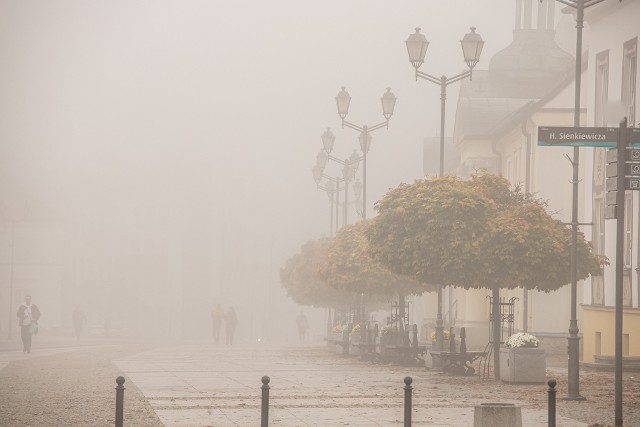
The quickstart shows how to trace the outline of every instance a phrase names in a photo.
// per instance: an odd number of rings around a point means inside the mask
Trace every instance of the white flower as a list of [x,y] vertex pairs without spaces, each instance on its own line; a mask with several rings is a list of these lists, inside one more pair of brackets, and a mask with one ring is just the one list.
[[506,347],[511,348],[539,348],[539,340],[534,336],[530,334],[521,332],[512,335],[507,339],[506,343]]

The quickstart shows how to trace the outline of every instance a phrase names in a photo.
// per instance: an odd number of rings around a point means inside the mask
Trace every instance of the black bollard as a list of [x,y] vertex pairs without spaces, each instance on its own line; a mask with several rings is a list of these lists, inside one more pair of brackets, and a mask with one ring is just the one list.
[[412,402],[412,378],[408,376],[404,378],[405,387],[404,388],[405,392],[404,393],[405,397],[404,406],[404,427],[411,427],[412,421],[411,422]]
[[118,384],[115,389],[116,391],[116,406],[115,423],[115,427],[123,427],[123,416],[124,396],[124,392],[125,388],[123,385],[125,381],[125,378],[121,376],[116,377],[116,383]]
[[263,376],[261,380],[263,384],[261,387],[262,391],[262,396],[261,419],[261,427],[268,427],[269,409],[269,393],[270,385],[269,387],[270,378],[267,376]]
[[556,427],[556,390],[555,388],[557,383],[555,379],[550,379],[547,383],[549,387],[548,392],[548,427]]
[[460,347],[459,352],[462,353],[466,353],[467,349],[466,344],[466,331],[464,327],[461,327],[460,330],[460,338],[461,342],[460,343]]

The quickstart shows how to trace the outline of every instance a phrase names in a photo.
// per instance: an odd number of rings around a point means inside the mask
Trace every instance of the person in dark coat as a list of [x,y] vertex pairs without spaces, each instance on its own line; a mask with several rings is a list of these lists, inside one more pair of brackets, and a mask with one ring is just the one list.
[[215,344],[218,344],[220,336],[220,333],[222,322],[224,319],[225,315],[221,305],[219,303],[211,313],[212,323],[212,334]]
[[37,333],[38,329],[38,321],[41,315],[39,308],[31,302],[31,295],[25,295],[25,302],[19,306],[17,313],[21,330],[21,336],[23,344],[23,353],[30,353],[32,344],[32,335]]
[[227,312],[225,316],[226,336],[226,345],[232,345],[234,337],[235,331],[238,321],[236,313],[233,307],[230,307]]

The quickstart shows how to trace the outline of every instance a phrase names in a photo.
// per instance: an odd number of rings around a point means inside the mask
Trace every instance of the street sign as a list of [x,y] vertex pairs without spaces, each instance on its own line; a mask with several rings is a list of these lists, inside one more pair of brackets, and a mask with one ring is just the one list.
[[625,163],[625,175],[631,175],[640,176],[640,163]]
[[617,177],[612,177],[610,178],[606,178],[606,181],[605,188],[607,192],[609,191],[616,190],[617,188]]
[[628,129],[629,141],[628,146],[631,147],[640,147],[640,128],[630,128]]
[[606,178],[609,178],[618,176],[617,167],[617,163],[610,163],[608,164],[607,164],[605,169],[606,173]]
[[636,148],[628,148],[625,154],[625,157],[627,161],[640,161],[640,149]]
[[610,191],[606,193],[605,198],[605,205],[610,206],[616,205],[616,203],[617,191]]
[[[556,127],[538,127],[538,146],[579,146],[602,147],[617,147],[618,135],[618,128],[602,127]],[[628,147],[636,147],[640,148],[640,128],[628,128]],[[607,161],[609,161],[609,153],[607,153]]]
[[625,189],[628,190],[640,190],[640,177],[632,177],[628,178],[625,178]]
[[617,162],[617,148],[610,148],[606,150],[606,163],[613,163]]
[[538,127],[538,146],[579,146],[602,147],[616,147],[618,139],[618,128],[592,127]]

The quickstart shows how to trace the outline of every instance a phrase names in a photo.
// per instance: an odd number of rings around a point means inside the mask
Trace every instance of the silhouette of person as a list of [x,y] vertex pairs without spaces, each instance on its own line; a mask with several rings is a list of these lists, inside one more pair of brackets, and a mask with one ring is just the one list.
[[23,353],[30,353],[32,344],[32,335],[37,333],[38,325],[37,321],[39,320],[41,314],[40,311],[36,305],[31,303],[31,295],[25,295],[25,302],[18,307],[17,316],[19,319],[19,324],[21,328],[21,336],[23,344]]
[[75,332],[77,340],[79,340],[84,325],[87,321],[86,315],[79,305],[74,309],[72,316]]
[[235,331],[238,321],[236,313],[233,307],[230,307],[227,312],[225,316],[226,336],[226,345],[232,345],[234,337]]
[[220,333],[222,322],[224,319],[225,315],[220,304],[218,304],[214,310],[213,309],[211,314],[212,322],[212,334],[215,344],[218,344],[220,336]]
[[296,318],[296,322],[299,334],[299,339],[302,344],[305,340],[305,338],[306,332],[308,328],[308,322],[307,318],[303,312],[302,313],[302,309]]

